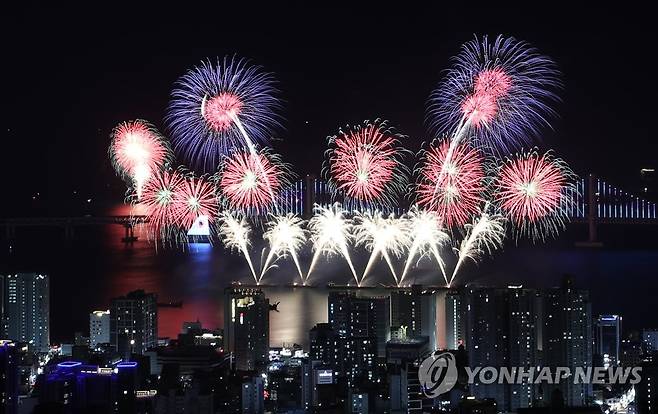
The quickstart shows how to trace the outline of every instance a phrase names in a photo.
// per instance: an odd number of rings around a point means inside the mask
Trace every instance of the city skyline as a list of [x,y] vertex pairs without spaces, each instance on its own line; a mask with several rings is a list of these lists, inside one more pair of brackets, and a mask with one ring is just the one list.
[[658,321],[652,309],[658,287],[658,180],[658,145],[650,123],[656,87],[651,65],[645,63],[655,45],[651,14],[630,6],[614,12],[577,5],[568,10],[438,5],[328,6],[291,4],[147,6],[85,8],[34,4],[9,6],[7,22],[0,28],[7,44],[5,122],[0,129],[4,197],[0,209],[0,414],[81,413],[351,413],[533,414],[542,413],[648,414],[658,408]]

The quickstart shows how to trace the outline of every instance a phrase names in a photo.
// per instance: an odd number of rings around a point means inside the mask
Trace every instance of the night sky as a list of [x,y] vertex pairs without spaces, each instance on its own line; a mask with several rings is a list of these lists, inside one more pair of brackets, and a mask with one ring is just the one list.
[[173,10],[157,6],[138,8],[75,8],[27,6],[19,10],[4,10],[1,26],[3,43],[3,115],[0,157],[5,195],[1,215],[54,214],[89,197],[98,200],[120,200],[126,187],[115,175],[106,154],[111,128],[121,121],[144,117],[166,132],[163,119],[172,85],[179,76],[203,59],[235,53],[249,58],[277,75],[284,100],[286,124],[274,146],[299,174],[320,172],[326,136],[335,133],[340,125],[379,117],[387,119],[409,138],[408,146],[415,151],[428,137],[424,122],[427,98],[463,42],[478,34],[505,34],[526,40],[554,59],[564,74],[563,102],[556,108],[561,116],[543,136],[543,148],[554,148],[581,176],[592,171],[635,192],[639,186],[639,170],[643,167],[658,167],[658,145],[654,128],[656,85],[654,58],[656,35],[652,14],[638,10],[528,10],[420,8],[311,8],[300,3],[266,8],[255,4],[239,9],[184,2]]

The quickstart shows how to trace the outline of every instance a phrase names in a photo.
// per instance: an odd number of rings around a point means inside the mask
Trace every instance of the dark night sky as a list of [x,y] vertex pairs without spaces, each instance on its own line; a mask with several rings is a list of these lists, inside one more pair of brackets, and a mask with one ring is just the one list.
[[[327,135],[334,133],[340,125],[378,117],[387,118],[410,138],[409,147],[415,151],[428,136],[423,124],[427,98],[461,44],[476,34],[508,34],[528,41],[556,60],[565,76],[564,102],[556,108],[562,116],[544,136],[544,147],[552,147],[580,174],[595,172],[630,189],[637,190],[640,167],[658,167],[658,144],[653,133],[656,91],[655,68],[649,61],[655,56],[656,31],[648,10],[497,10],[401,9],[364,8],[358,9],[311,8],[300,4],[265,8],[254,4],[241,10],[224,7],[212,10],[204,3],[185,2],[168,11],[161,6],[102,9],[27,6],[20,10],[5,10],[1,25],[3,44],[3,119],[1,127],[0,167],[4,178],[4,194],[13,196],[12,203],[1,203],[4,214],[40,214],[71,198],[72,190],[101,199],[120,199],[125,186],[115,176],[106,155],[110,129],[120,121],[144,117],[164,129],[162,120],[173,81],[201,59],[235,53],[252,59],[277,75],[285,102],[286,127],[275,146],[300,174],[319,171]],[[41,201],[33,202],[30,197],[39,191]]]

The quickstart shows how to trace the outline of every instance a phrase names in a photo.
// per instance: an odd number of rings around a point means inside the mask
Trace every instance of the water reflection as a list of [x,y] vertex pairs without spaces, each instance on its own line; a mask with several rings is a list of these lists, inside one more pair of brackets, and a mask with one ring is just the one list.
[[[54,340],[71,340],[75,331],[88,332],[88,312],[97,309],[108,309],[110,299],[136,289],[157,292],[160,302],[183,301],[182,308],[161,308],[159,320],[160,336],[176,337],[184,321],[199,320],[207,328],[223,328],[223,291],[233,280],[249,284],[253,280],[242,257],[230,254],[221,246],[206,244],[192,244],[186,249],[155,249],[140,233],[140,240],[131,245],[122,244],[123,228],[119,226],[75,230],[79,240],[64,243],[59,230],[44,233],[43,229],[21,231],[19,239],[0,254],[0,273],[27,271],[41,271],[51,275],[51,331]],[[658,251],[637,249],[579,249],[569,246],[554,247],[550,246],[510,247],[498,253],[493,260],[486,260],[478,266],[469,264],[456,282],[460,283],[476,281],[492,285],[523,282],[526,286],[545,287],[556,285],[563,273],[576,274],[578,284],[591,290],[595,312],[622,313],[627,326],[641,326],[655,323],[645,309],[646,303],[652,303],[657,283],[655,265],[658,261]],[[277,312],[271,312],[271,344],[308,343],[308,331],[315,323],[327,321],[327,290],[298,287],[269,287],[264,290],[272,303],[280,302]],[[324,263],[314,276],[314,283],[322,286],[331,279],[340,284],[351,281],[349,270],[340,259]],[[294,266],[284,261],[280,267],[266,276],[265,282],[286,284],[296,280]],[[434,283],[441,278],[429,261],[424,263],[410,275],[411,280],[421,283]],[[389,271],[383,265],[373,270],[372,280],[388,281]],[[355,261],[360,267],[368,258],[355,257]]]

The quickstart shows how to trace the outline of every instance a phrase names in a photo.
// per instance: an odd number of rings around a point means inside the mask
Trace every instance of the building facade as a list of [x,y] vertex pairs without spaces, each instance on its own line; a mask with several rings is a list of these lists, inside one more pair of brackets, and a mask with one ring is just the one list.
[[225,351],[231,354],[235,370],[250,371],[265,367],[269,359],[269,300],[265,296],[262,290],[258,289],[238,288],[230,287],[225,290],[225,310],[224,343]]
[[110,310],[104,311],[94,311],[90,313],[89,342],[90,347],[94,348],[100,344],[106,344],[110,343]]
[[595,352],[603,361],[605,367],[619,365],[620,361],[620,352],[622,329],[622,317],[618,315],[599,315],[596,320],[595,325]]
[[425,290],[420,286],[415,285],[409,290],[401,290],[391,292],[391,327],[406,327],[406,334],[411,337],[424,336],[428,337],[429,342],[429,346],[432,350],[437,348],[436,332],[437,332],[437,298],[435,292],[430,290]]
[[49,276],[35,273],[20,273],[5,276],[5,314],[6,326],[5,333],[8,338],[18,342],[28,342],[35,352],[48,352],[50,345],[49,329],[50,291]]
[[341,354],[333,367],[337,375],[347,377],[348,386],[352,385],[358,377],[372,381],[376,381],[379,373],[379,360],[385,357],[386,343],[390,337],[390,299],[386,297],[366,297],[358,296],[352,291],[330,292],[328,300],[328,320],[336,335],[337,348]]
[[[574,370],[579,367],[585,370],[593,365],[592,326],[591,304],[588,291],[574,288],[571,278],[565,278],[561,287],[547,290],[544,295],[543,306],[543,365],[554,369],[558,367],[568,367]],[[544,387],[544,396],[548,401],[553,392],[559,391],[567,406],[584,406],[590,402],[592,395],[592,385],[583,383],[575,384],[571,381],[563,381],[558,384]]]
[[122,355],[133,353],[142,354],[149,349],[156,347],[158,338],[157,311],[157,296],[153,293],[147,293],[142,290],[138,290],[129,293],[125,296],[112,299],[110,309],[110,344]]

